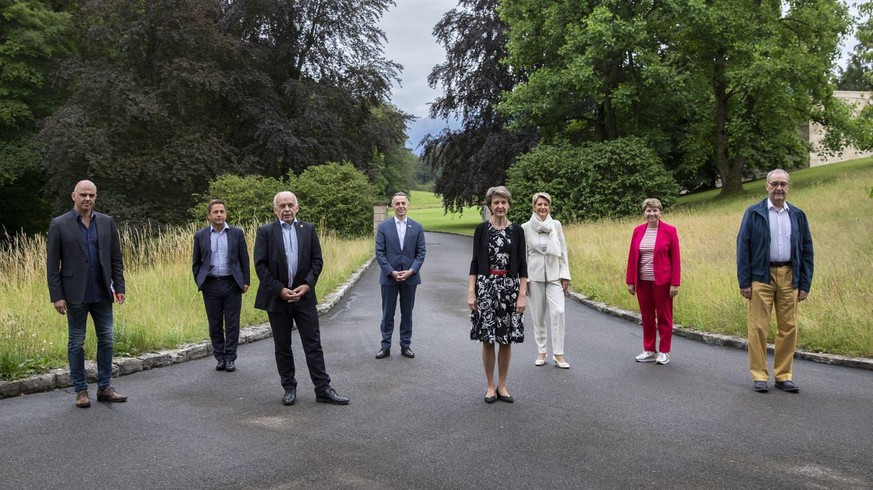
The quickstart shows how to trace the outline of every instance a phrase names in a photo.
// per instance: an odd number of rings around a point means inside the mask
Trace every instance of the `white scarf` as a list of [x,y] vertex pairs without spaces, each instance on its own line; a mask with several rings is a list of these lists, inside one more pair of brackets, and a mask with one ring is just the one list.
[[536,233],[545,233],[549,234],[545,252],[548,255],[552,255],[560,257],[562,253],[561,247],[558,238],[557,234],[554,229],[552,216],[548,214],[545,220],[540,220],[539,216],[535,213],[533,213],[529,222]]

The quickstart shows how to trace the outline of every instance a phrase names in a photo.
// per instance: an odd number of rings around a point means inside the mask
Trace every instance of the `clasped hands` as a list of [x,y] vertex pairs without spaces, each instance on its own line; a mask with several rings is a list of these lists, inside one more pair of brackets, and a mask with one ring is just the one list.
[[413,270],[409,269],[410,270],[398,271],[392,271],[390,275],[395,281],[399,282],[403,282],[407,279],[413,275]]
[[299,301],[306,293],[310,291],[310,286],[306,284],[302,284],[294,289],[283,288],[280,294],[280,298],[290,303]]

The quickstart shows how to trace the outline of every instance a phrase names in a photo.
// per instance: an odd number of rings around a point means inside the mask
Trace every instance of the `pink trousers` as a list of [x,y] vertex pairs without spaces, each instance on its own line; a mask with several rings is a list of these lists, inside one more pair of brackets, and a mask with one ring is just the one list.
[[[644,350],[670,353],[673,329],[673,299],[670,295],[670,284],[660,286],[655,285],[654,281],[641,281],[636,285],[636,293],[642,318]],[[660,340],[659,349],[656,349],[656,334],[660,334]]]

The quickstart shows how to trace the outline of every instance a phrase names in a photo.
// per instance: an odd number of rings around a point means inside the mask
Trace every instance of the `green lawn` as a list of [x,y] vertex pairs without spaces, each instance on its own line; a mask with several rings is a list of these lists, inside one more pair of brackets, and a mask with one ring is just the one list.
[[472,235],[475,226],[482,222],[478,207],[472,207],[464,208],[463,213],[446,213],[443,207],[442,198],[428,192],[412,191],[410,197],[409,217],[421,223],[426,231],[433,231]]

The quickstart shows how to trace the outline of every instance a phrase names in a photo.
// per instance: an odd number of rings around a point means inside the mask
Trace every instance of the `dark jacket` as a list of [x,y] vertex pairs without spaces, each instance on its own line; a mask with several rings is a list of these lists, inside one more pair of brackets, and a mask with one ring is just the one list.
[[298,220],[295,224],[298,242],[298,262],[296,276],[290,281],[288,277],[288,267],[282,233],[281,222],[277,220],[258,228],[253,254],[255,269],[260,282],[255,301],[255,308],[273,312],[281,311],[287,304],[278,297],[283,288],[293,289],[305,283],[310,286],[310,291],[301,298],[301,302],[316,302],[315,290],[318,278],[322,270],[323,264],[322,249],[314,225]]
[[[749,207],[744,214],[737,239],[737,275],[740,289],[750,288],[753,281],[771,284],[769,255],[770,251],[770,235],[768,206],[768,198]],[[787,203],[791,226],[791,264],[793,276],[793,288],[809,293],[813,274],[813,244],[808,223],[804,212],[791,203]]]
[[[490,232],[488,229],[488,222],[483,222],[476,227],[473,238],[473,255],[470,266],[469,275],[488,275],[489,271],[489,258],[488,247],[490,236]],[[510,265],[510,275],[527,278],[526,246],[524,230],[520,224],[513,223],[508,227],[512,234],[511,240]]]
[[[228,225],[227,231],[228,251],[228,266],[236,282],[240,289],[250,284],[250,266],[247,246],[243,230]],[[211,261],[211,233],[212,227],[208,226],[195,232],[192,259],[192,270],[196,285],[200,291],[208,274]]]
[[[74,209],[52,220],[47,237],[47,275],[50,298],[53,303],[62,299],[71,304],[81,304],[84,299],[86,284],[88,277],[88,256],[87,247],[78,223],[78,212]],[[113,289],[116,293],[125,294],[124,269],[119,237],[116,225],[112,217],[98,212],[93,212],[93,222],[97,223],[98,253],[102,274],[100,278],[107,292]]]

